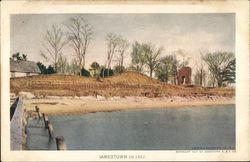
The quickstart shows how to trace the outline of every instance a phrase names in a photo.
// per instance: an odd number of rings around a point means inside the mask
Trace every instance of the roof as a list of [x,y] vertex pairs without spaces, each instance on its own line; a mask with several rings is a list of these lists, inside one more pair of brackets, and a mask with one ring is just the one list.
[[31,61],[16,60],[16,61],[14,60],[10,60],[10,71],[13,72],[19,72],[34,73],[41,73],[41,72],[39,68],[35,62]]

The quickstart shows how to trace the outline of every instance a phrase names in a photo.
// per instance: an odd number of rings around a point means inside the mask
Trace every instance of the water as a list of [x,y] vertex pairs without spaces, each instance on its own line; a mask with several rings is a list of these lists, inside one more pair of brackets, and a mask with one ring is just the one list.
[[[197,149],[202,150],[235,149],[235,105],[228,105],[226,106],[213,106],[191,107],[159,109],[130,110],[126,111],[108,112],[103,112],[80,115],[54,116],[49,117],[54,127],[54,136],[65,136],[67,148],[69,150],[176,150]],[[38,119],[33,119],[29,121],[28,129],[27,148],[29,150],[55,150],[56,148],[55,140],[49,140],[47,131],[44,129],[43,120],[39,121]]]

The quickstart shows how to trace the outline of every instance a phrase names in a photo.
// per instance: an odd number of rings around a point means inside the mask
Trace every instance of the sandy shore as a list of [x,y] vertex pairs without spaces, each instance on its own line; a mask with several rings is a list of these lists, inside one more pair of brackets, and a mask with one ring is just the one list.
[[207,97],[208,96],[200,97],[162,97],[158,98],[136,97],[114,97],[106,99],[102,96],[94,97],[90,96],[84,97],[63,97],[51,96],[46,98],[38,99],[24,99],[24,105],[27,111],[31,110],[35,110],[35,106],[39,107],[41,112],[50,115],[60,115],[77,114],[81,114],[97,112],[103,112],[125,110],[137,109],[158,108],[174,108],[186,106],[191,106],[214,105],[222,105],[235,104],[235,98],[213,96]]

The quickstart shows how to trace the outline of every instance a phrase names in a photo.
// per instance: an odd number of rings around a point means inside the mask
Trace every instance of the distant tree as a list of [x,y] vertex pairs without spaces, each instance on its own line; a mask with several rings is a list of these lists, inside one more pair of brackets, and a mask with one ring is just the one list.
[[121,37],[118,41],[118,48],[117,53],[118,51],[118,57],[117,55],[118,59],[118,66],[120,67],[119,71],[122,72],[123,72],[124,69],[125,71],[124,65],[123,67],[125,56],[126,56],[126,52],[129,46],[129,44],[127,40],[122,38]]
[[159,63],[157,67],[156,66],[155,75],[156,76],[158,80],[165,82],[169,82],[171,78],[173,81],[174,77],[174,72],[172,71],[176,69],[173,69],[173,66],[176,65],[177,61],[175,55],[169,55],[161,58]]
[[178,64],[178,59],[172,66],[172,73],[173,77],[172,84],[177,85],[178,71],[177,72]]
[[161,47],[157,49],[152,45],[153,44],[147,43],[141,44],[137,42],[135,42],[132,46],[132,50],[131,54],[132,60],[132,64],[131,68],[134,72],[135,71],[142,73],[144,72],[144,68],[147,67],[149,70],[150,77],[152,77],[153,72],[159,63],[160,59],[160,56],[163,50],[163,48]]
[[196,85],[205,86],[205,81],[207,73],[205,68],[206,68],[204,60],[202,59],[205,53],[204,51],[200,50],[200,54],[196,61],[195,66],[194,70],[195,69],[196,71],[195,72],[194,81]]
[[22,59],[19,52],[16,53],[12,55],[12,59],[16,58],[14,59],[18,60],[22,60]]
[[134,71],[141,73],[145,72],[144,71],[144,69],[146,62],[146,60],[142,49],[142,45],[140,44],[136,41],[132,46],[131,59],[132,57],[131,66],[131,70]]
[[67,71],[67,65],[68,67],[67,59],[64,57],[60,55],[58,59],[57,67],[57,69],[58,67],[57,72],[62,73],[66,73]]
[[76,59],[72,59],[71,63],[69,65],[69,73],[75,75],[79,75],[79,68],[78,61]]
[[123,65],[122,67],[119,65],[117,65],[113,67],[113,70],[114,74],[117,74],[125,72],[125,68]]
[[55,73],[55,71],[54,69],[50,64],[48,68],[42,63],[41,62],[37,62],[37,66],[38,66],[42,74],[51,74]]
[[46,74],[52,74],[57,72],[55,71],[53,66],[49,65],[49,67],[47,69]]
[[101,77],[106,77],[113,76],[114,73],[112,69],[107,69],[109,68],[102,67],[101,70],[101,75],[102,73]]
[[[113,57],[115,53],[118,49],[119,42],[120,40],[120,36],[117,35],[113,33],[109,33],[106,37],[107,46],[108,48],[107,59],[105,65],[105,69],[111,69],[111,64]],[[107,70],[107,74],[109,77],[109,74],[110,70]],[[100,73],[104,76],[104,74],[105,70],[101,72],[103,72],[104,73]]]
[[81,76],[91,77],[90,76],[90,72],[88,70],[84,69],[82,69],[81,72],[82,75]]
[[100,65],[96,62],[93,62],[90,67],[93,69],[100,69]]
[[190,58],[191,57],[188,57],[186,53],[181,49],[176,50],[178,51],[174,51],[174,53],[178,61],[178,66],[179,68],[183,67],[188,66]]
[[51,62],[54,68],[55,72],[58,72],[58,60],[62,54],[62,50],[65,45],[67,44],[67,40],[64,39],[63,36],[64,35],[61,29],[56,25],[52,25],[51,29],[49,29],[47,30],[45,36],[44,34],[43,50],[41,50],[41,56],[47,61]]
[[90,66],[92,71],[93,71],[93,76],[96,77],[100,77],[100,68],[101,68],[99,64],[97,62],[93,62]]
[[235,80],[235,58],[233,53],[223,52],[217,52],[213,53],[208,53],[203,56],[203,59],[207,64],[210,72],[215,79],[218,87],[222,87],[223,83],[227,82],[231,82]]
[[37,66],[38,66],[42,74],[47,74],[47,69],[45,65],[40,62],[37,62]]
[[190,57],[187,56],[185,52],[181,49],[177,49],[179,50],[174,51],[172,55],[176,58],[176,62],[172,65],[172,73],[173,77],[172,84],[176,85],[177,84],[178,72],[178,68],[182,68],[183,67],[188,66],[190,58]]
[[205,70],[201,68],[202,69],[196,69],[194,77],[194,81],[195,85],[205,86],[205,79],[207,74]]
[[83,75],[83,73],[82,73],[85,66],[85,57],[90,43],[93,38],[93,27],[88,24],[85,20],[81,18],[76,17],[74,18],[70,18],[67,24],[65,24],[69,32],[68,33],[68,39],[72,48],[74,49],[75,55],[77,59],[79,68],[80,75]]
[[145,60],[145,62],[149,69],[150,77],[152,77],[153,72],[159,63],[160,61],[160,56],[163,50],[163,47],[161,47],[157,49],[154,48],[153,45],[149,44],[142,44],[142,49],[144,54]]
[[25,54],[21,54],[18,52],[13,54],[11,59],[13,60],[15,58],[18,60],[27,61],[27,55]]
[[71,72],[71,68],[70,63],[67,62],[67,64],[65,68],[65,72],[68,74],[73,74]]
[[222,82],[227,84],[230,83],[235,83],[236,75],[236,60],[234,57],[234,59],[230,61],[223,71],[222,70],[220,74],[222,78]]
[[22,53],[22,57],[24,61],[27,61],[27,55],[23,54]]

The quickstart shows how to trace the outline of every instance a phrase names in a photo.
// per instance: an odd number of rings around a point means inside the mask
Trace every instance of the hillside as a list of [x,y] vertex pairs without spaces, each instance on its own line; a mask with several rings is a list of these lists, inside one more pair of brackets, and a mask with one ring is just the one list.
[[125,72],[119,75],[100,79],[84,77],[67,75],[60,75],[56,74],[50,75],[44,75],[32,76],[17,78],[10,78],[10,91],[17,94],[21,91],[30,92],[38,96],[45,96],[49,95],[58,96],[78,96],[97,95],[101,95],[106,97],[115,96],[144,96],[148,97],[169,96],[203,96],[207,95],[230,96],[234,96],[234,89],[219,88],[221,89],[212,89],[197,87],[191,87],[172,85],[151,78],[145,75],[134,72]]

